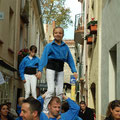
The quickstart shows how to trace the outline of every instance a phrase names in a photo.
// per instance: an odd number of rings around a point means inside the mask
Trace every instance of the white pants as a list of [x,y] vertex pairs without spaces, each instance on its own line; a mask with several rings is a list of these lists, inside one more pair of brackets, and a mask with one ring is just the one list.
[[62,100],[63,85],[64,77],[64,72],[63,71],[61,72],[57,72],[57,75],[55,75],[56,73],[54,70],[48,69],[47,68],[46,73],[47,84],[48,88],[47,93],[45,99],[43,108],[43,112],[47,113],[48,111],[48,107],[47,109],[48,104],[52,97],[53,95],[54,97],[54,94],[60,98]]
[[35,75],[30,75],[26,74],[24,75],[25,77],[26,83],[24,83],[25,91],[25,98],[28,98],[30,94],[30,89],[31,87],[31,92],[33,97],[36,98],[37,98],[36,93],[36,89],[37,79]]

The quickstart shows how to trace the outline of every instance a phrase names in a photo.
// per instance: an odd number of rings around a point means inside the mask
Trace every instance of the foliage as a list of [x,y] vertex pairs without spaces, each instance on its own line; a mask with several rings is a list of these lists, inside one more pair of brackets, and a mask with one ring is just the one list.
[[29,49],[25,48],[23,49],[21,49],[18,53],[18,67],[23,58],[29,54]]
[[28,56],[29,50],[30,49],[25,48],[23,49],[18,52],[18,56],[25,57],[27,54]]
[[85,36],[85,40],[89,39],[88,38],[88,37],[92,37],[92,34],[88,34]]
[[56,26],[60,26],[64,28],[67,28],[68,26],[68,24],[72,24],[72,20],[70,18],[70,14],[71,12],[69,8],[65,8],[65,0],[40,0],[41,2],[42,13],[43,21],[45,24],[52,24],[52,21],[55,21],[56,25]]

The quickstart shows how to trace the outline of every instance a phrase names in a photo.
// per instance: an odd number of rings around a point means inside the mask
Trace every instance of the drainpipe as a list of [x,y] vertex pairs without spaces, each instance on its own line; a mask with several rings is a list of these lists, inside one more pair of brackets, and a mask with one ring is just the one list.
[[[84,45],[83,52],[83,75],[85,80],[86,68],[86,48],[87,44],[85,43],[87,43],[85,39],[84,41]],[[86,20],[87,14],[86,16],[87,12],[87,8],[86,3],[87,5],[87,0],[85,0],[85,6],[84,19],[84,39],[87,33],[87,31],[86,27],[87,25]]]
[[[85,86],[87,84],[86,81],[87,83],[86,74],[86,59],[87,51],[86,50],[87,46],[87,42],[88,41],[84,40],[84,44],[83,53],[83,61],[82,59],[83,67],[83,74],[82,75],[85,81]],[[85,5],[84,18],[84,39],[87,33],[87,27],[86,29],[87,23],[86,19],[87,17],[87,0],[85,0]]]

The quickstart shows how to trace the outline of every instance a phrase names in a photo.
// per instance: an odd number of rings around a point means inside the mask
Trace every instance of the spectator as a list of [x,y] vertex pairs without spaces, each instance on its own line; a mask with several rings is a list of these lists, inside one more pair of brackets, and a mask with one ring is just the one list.
[[25,98],[23,97],[19,97],[18,100],[17,108],[17,112],[18,116],[20,115],[21,111],[21,109],[22,103]]
[[81,101],[80,104],[80,108],[81,108],[79,112],[79,117],[80,117],[84,120],[94,120],[94,116],[93,111],[92,109],[87,107],[85,101]]
[[18,117],[18,115],[15,110],[11,107],[11,102],[8,102],[6,103],[8,106],[9,113],[8,113],[11,117],[16,118]]
[[24,99],[26,98],[23,97],[19,97],[18,100],[17,109],[17,113],[19,117],[15,120],[23,120],[21,116],[20,118],[21,108],[22,104]]
[[30,97],[24,100],[23,101],[21,110],[21,114],[20,115],[23,119],[24,120],[40,120],[41,107],[41,103],[37,100],[32,97]]
[[[49,112],[47,113],[42,112],[40,116],[40,120],[58,120],[56,119],[63,120],[68,120],[69,117],[69,120],[74,120],[77,115],[78,115],[80,107],[73,101],[69,98],[67,96],[63,95],[63,99],[65,99],[68,103],[70,107],[68,111],[64,113],[61,113],[60,115],[61,109],[61,101],[59,97],[52,97],[52,98],[49,103],[48,106],[48,108]],[[44,101],[42,97],[41,96],[37,99],[41,102],[42,105]]]
[[[61,109],[61,113],[64,113],[68,111],[69,109],[69,104],[67,102],[63,102],[62,105]],[[76,116],[74,120],[83,120],[78,116]]]
[[110,102],[107,109],[106,116],[105,120],[120,120],[120,100],[115,100],[111,102]]
[[9,113],[8,105],[6,104],[1,104],[0,107],[0,120],[13,120],[15,119],[10,116],[9,116],[8,112]]

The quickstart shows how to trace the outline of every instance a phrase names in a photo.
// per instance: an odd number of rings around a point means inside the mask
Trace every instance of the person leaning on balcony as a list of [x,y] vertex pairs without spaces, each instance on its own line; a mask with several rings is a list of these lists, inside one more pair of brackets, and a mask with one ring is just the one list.
[[31,45],[33,46],[30,46],[29,52],[29,56],[28,54],[27,56],[23,58],[22,62],[20,64],[19,68],[20,76],[24,83],[25,91],[25,98],[28,98],[30,94],[30,89],[31,87],[32,95],[35,99],[36,97],[37,99],[36,92],[37,76],[37,70],[40,71],[40,64],[39,66],[40,62],[40,59],[36,56],[35,56],[37,52],[37,47],[35,45]]
[[105,120],[120,120],[120,100],[113,100],[115,101],[111,101],[108,105],[107,112],[106,111],[106,116]]
[[[62,100],[63,83],[64,81],[64,71],[63,73],[64,67],[64,62],[66,62],[68,63],[75,78],[77,79],[77,72],[75,66],[74,61],[68,46],[62,41],[62,39],[64,35],[64,31],[62,27],[55,27],[53,31],[54,40],[50,43],[48,43],[45,47],[41,58],[40,67],[40,72],[38,72],[38,76],[41,77],[41,73],[44,67],[47,65],[46,74],[47,84],[48,86],[47,95],[45,99],[44,108],[43,110],[46,114],[48,111],[47,107],[49,102],[51,98],[54,94],[54,93]],[[55,90],[56,87],[56,92]]]

